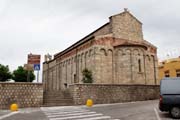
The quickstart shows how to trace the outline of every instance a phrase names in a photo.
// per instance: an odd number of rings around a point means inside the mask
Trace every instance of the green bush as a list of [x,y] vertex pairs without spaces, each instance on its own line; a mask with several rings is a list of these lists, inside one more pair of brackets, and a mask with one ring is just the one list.
[[20,66],[15,70],[13,72],[13,80],[16,82],[33,82],[33,81],[35,78],[34,72],[32,71],[29,72],[29,81],[27,81],[28,73],[28,71],[27,70],[23,70],[25,69],[21,66]]
[[7,81],[12,78],[12,75],[10,71],[9,72],[9,67],[7,66],[3,66],[5,65],[0,64],[0,82],[4,82]]
[[82,71],[83,76],[82,81],[84,83],[93,83],[92,72],[86,68]]

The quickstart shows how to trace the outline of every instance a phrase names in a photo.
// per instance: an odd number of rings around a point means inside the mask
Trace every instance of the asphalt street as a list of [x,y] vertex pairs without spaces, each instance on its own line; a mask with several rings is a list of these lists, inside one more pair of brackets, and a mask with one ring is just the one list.
[[160,112],[158,108],[158,102],[157,100],[154,100],[150,101],[146,101],[132,102],[126,103],[106,104],[94,105],[93,107],[79,106],[65,106],[49,107],[21,109],[19,111],[15,112],[5,111],[1,110],[0,113],[0,120],[170,120],[172,119],[168,113]]
[[142,101],[136,102],[124,103],[120,103],[109,105],[97,105],[91,108],[90,109],[90,110],[102,113],[107,115],[112,116],[121,120],[168,120],[172,119],[168,113],[166,112],[160,112],[158,108],[158,100],[153,100],[151,101]]

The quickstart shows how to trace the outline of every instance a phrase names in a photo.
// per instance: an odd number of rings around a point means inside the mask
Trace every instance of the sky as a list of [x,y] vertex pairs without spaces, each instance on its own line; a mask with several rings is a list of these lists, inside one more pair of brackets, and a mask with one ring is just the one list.
[[[19,66],[21,66],[27,63],[27,55],[30,53],[35,54],[39,54],[42,56],[41,61],[42,63],[44,60],[43,56],[48,53],[53,55],[65,49],[71,45],[95,30],[104,24],[109,21],[109,17],[115,14],[123,12],[123,9],[126,8],[139,20],[143,23],[143,29],[144,39],[148,41],[157,46],[158,50],[158,58],[161,60],[168,58],[180,56],[180,13],[179,15],[180,7],[180,1],[176,0],[150,0],[148,1],[142,0],[84,0],[0,0],[0,64],[8,65],[11,71],[15,70]],[[41,68],[42,71],[42,65]]]

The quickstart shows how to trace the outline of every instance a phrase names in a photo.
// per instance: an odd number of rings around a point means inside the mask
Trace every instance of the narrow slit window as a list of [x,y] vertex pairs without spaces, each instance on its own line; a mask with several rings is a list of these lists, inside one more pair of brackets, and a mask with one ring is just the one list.
[[138,66],[139,70],[138,68],[139,72],[142,72],[141,64],[141,60],[139,58],[138,62]]
[[74,74],[74,83],[77,83],[76,78],[76,74]]

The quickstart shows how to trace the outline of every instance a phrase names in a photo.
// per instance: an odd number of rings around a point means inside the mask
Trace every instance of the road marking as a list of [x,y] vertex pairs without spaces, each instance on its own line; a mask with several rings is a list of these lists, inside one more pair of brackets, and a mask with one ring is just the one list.
[[77,120],[97,120],[110,119],[112,117],[108,116],[101,116],[99,117],[90,118],[80,119]]
[[74,116],[69,117],[57,118],[50,118],[50,120],[66,120],[71,119],[84,118],[89,117],[102,116],[104,114],[91,114],[93,115],[88,115]]
[[5,118],[9,117],[18,113],[20,113],[18,111],[16,112],[12,112],[8,114],[1,116],[0,115],[0,120],[4,119]]
[[80,110],[76,111],[68,111],[64,112],[58,111],[53,111],[47,112],[49,111],[45,111],[43,112],[47,115],[50,115],[63,114],[75,113],[88,112],[90,111],[88,110]]
[[56,107],[41,107],[41,110],[52,110],[65,109],[70,109],[68,108],[73,109],[77,109],[77,107],[75,106],[64,106],[58,107],[60,106]]
[[87,115],[91,114],[95,114],[97,112],[84,112],[80,113],[66,114],[54,115],[50,115],[47,117],[51,118],[58,117],[64,117],[71,116],[80,115],[89,114]]
[[161,119],[158,112],[156,108],[154,108],[155,113],[157,118],[157,120],[161,120]]
[[73,107],[75,106],[70,107],[68,107],[70,106],[64,107],[48,108],[41,108],[41,109],[44,113],[49,119],[50,120],[65,120],[69,119],[72,120],[76,119],[77,120],[102,120],[106,119],[113,120],[121,120],[119,119],[114,119],[110,117],[112,116],[106,116],[101,113],[97,113],[94,111],[87,110],[87,109],[83,107],[77,106]]

